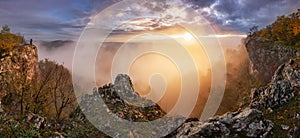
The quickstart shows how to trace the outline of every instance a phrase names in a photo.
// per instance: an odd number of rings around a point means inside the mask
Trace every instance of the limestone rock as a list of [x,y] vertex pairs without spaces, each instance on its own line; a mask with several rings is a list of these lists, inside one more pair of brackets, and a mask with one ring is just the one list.
[[[262,38],[257,37],[255,38],[247,37],[244,42],[248,52],[252,67],[252,72],[256,72],[257,77],[261,80],[267,83],[268,82],[270,81],[277,68],[282,64],[289,61],[289,59],[299,56],[300,50],[299,48],[294,48],[282,45],[282,44],[274,42],[269,42],[265,40]],[[293,62],[294,61],[290,62],[292,64]]]
[[45,127],[46,121],[46,119],[45,118],[38,115],[32,113],[28,113],[26,116],[27,120],[27,122],[33,123],[35,128],[38,129],[42,128],[40,127]]
[[200,121],[193,121],[185,123],[180,127],[176,130],[177,132],[167,136],[174,137],[230,137],[236,134],[244,134],[248,137],[266,137],[271,131],[273,127],[273,123],[269,120],[265,120],[261,111],[254,109],[246,108],[240,111],[228,113],[222,116],[218,116],[202,122]]
[[287,102],[295,96],[294,89],[296,88],[300,88],[300,57],[297,58],[293,59],[292,59],[288,62],[279,66],[279,67],[275,72],[274,76],[272,78],[271,82],[266,86],[257,89],[253,89],[251,92],[251,97],[250,95],[251,100],[252,100],[250,105],[248,105],[252,108],[261,109],[266,109],[275,107],[279,105],[281,105]]
[[[147,122],[155,120],[161,118],[167,114],[155,103],[150,100],[146,99],[142,97],[133,89],[131,81],[128,75],[124,74],[119,74],[116,78],[114,84],[109,84],[99,88],[95,88],[92,95],[83,95],[81,101],[80,105],[81,109],[86,115],[91,117],[96,116],[95,120],[101,121],[101,130],[109,130],[114,127],[120,127],[120,129],[124,129],[124,133],[128,131],[126,134],[121,134],[117,132],[113,132],[112,136],[116,137],[121,136],[128,136],[129,132],[136,136],[136,135],[140,135],[135,129],[134,123],[132,123],[132,126],[124,128],[124,126],[121,126],[115,122],[108,120],[112,117],[118,122],[122,122],[126,120],[132,122]],[[149,134],[149,136],[154,136],[166,131],[162,129],[157,128],[158,131],[152,132],[154,134]],[[167,129],[176,129],[178,126],[171,126]],[[135,128],[138,129],[145,129],[143,128]],[[163,120],[167,122],[168,120]],[[98,104],[103,103],[104,104]]]
[[0,53],[0,101],[7,93],[6,88],[10,80],[11,81],[17,81],[22,75],[28,81],[30,81],[36,74],[38,70],[38,54],[36,46],[30,45],[27,45],[23,46],[17,46],[11,50],[12,51]]

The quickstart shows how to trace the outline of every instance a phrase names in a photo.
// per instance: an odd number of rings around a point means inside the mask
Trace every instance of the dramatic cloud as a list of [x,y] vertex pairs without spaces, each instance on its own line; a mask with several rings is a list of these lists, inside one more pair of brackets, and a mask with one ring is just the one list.
[[[136,3],[128,3],[126,9],[122,9],[116,16],[120,18],[122,23],[127,22],[119,27],[126,30],[127,29],[134,28],[142,30],[145,29],[153,29],[174,24],[181,22],[185,17],[185,20],[196,21],[191,15],[187,14],[187,7],[193,8],[201,15],[208,19],[222,31],[236,33],[246,33],[248,29],[255,25],[262,27],[273,22],[277,16],[291,13],[297,10],[300,6],[300,0],[150,0],[137,0]],[[32,38],[35,40],[67,40],[69,39],[76,40],[79,36],[82,30],[91,20],[100,11],[122,0],[88,0],[84,1],[78,0],[62,0],[44,1],[28,0],[24,1],[20,0],[12,0],[6,1],[2,0],[0,3],[0,25],[8,24],[14,33],[20,32],[28,39]],[[144,24],[140,24],[133,21],[138,19],[141,20],[151,20]],[[158,15],[154,18],[150,19],[146,15]]]
[[242,33],[246,33],[252,26],[257,25],[261,27],[265,27],[267,25],[271,23],[275,20],[277,16],[288,14],[296,11],[300,6],[300,0],[214,0],[210,1],[198,0],[182,0],[195,9],[199,10],[201,14],[215,23],[221,30],[226,31],[233,31]]
[[[53,40],[60,39],[64,40],[71,39],[76,39],[80,35],[81,31],[86,25],[90,20],[90,16],[108,6],[114,2],[109,0],[89,0],[85,1],[77,0],[65,0],[61,1],[59,0],[47,1],[25,0],[27,1],[17,0],[10,0],[8,1],[0,1],[0,25],[8,24],[11,28],[14,33],[22,33],[28,39],[32,38],[35,40]],[[100,3],[102,4],[95,4]]]

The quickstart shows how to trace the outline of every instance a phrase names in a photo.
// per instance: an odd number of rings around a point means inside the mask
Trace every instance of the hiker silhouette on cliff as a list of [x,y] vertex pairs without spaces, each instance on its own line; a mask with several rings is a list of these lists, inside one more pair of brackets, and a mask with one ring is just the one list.
[[31,39],[30,39],[30,45],[34,45],[32,44],[33,40]]

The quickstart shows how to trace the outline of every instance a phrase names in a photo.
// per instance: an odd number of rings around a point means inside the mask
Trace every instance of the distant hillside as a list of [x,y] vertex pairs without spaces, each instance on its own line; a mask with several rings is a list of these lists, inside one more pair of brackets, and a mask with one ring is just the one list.
[[66,45],[70,45],[75,43],[74,41],[70,40],[57,40],[53,41],[39,41],[39,46],[43,46],[44,47],[48,50],[51,50],[57,48],[62,47]]

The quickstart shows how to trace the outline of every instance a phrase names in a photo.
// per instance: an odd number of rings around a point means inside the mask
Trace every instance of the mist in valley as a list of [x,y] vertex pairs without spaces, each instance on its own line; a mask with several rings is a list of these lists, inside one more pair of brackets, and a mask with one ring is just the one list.
[[[194,117],[199,118],[201,115],[210,93],[211,89],[211,66],[218,68],[218,62],[212,63],[209,60],[203,49],[187,45],[185,49],[194,61],[196,70],[192,67],[188,67],[184,72],[180,72],[176,63],[166,56],[156,53],[150,53],[139,55],[138,53],[149,50],[153,50],[161,48],[161,44],[165,44],[166,48],[172,51],[172,45],[168,45],[169,43],[181,45],[177,42],[162,41],[152,42],[139,42],[137,38],[137,41],[133,40],[125,44],[121,42],[104,42],[98,52],[95,70],[96,85],[99,87],[105,84],[112,83],[115,76],[119,73],[128,72],[132,80],[134,89],[143,97],[149,98],[160,105],[165,112],[170,112],[177,102],[182,93],[188,93],[195,89],[191,87],[189,91],[182,91],[182,77],[190,78],[196,75],[199,79],[199,87],[198,98],[196,98],[196,103],[189,117]],[[233,88],[240,84],[241,79],[248,79],[239,77],[239,72],[241,72],[248,68],[248,56],[245,48],[242,44],[241,37],[227,37],[223,38],[219,38],[220,44],[222,46],[226,60],[227,70],[227,75],[225,95],[217,114],[220,114],[234,109],[238,103],[241,93],[237,93]],[[62,64],[72,72],[72,62],[76,45],[76,42],[72,41],[54,41],[52,42],[41,42],[37,43],[40,60],[48,58]],[[182,115],[184,111],[176,110],[171,113],[174,115]],[[192,106],[192,104],[188,102],[184,106]],[[130,57],[130,55],[136,56],[133,61]],[[188,81],[189,84],[197,83]],[[180,53],[180,51],[175,51],[175,53]],[[79,76],[84,76],[84,74],[79,74]],[[183,97],[188,99],[193,97]],[[94,69],[86,69],[90,71]],[[130,67],[125,69],[124,67]],[[196,95],[194,93],[190,95]]]

